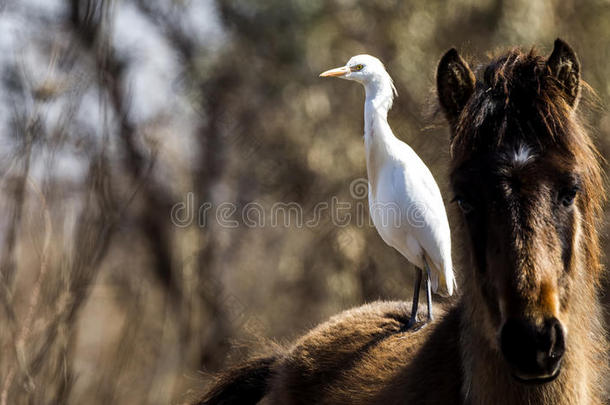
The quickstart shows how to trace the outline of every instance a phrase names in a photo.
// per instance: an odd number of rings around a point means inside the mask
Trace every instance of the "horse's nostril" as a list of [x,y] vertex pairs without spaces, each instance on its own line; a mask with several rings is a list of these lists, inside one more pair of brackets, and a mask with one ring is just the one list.
[[556,360],[560,359],[563,355],[565,351],[565,343],[563,329],[559,321],[555,318],[552,318],[546,322],[543,331],[548,331],[548,347],[549,345],[548,353],[548,357],[552,360]]
[[565,350],[565,344],[562,326],[555,317],[545,320],[542,326],[538,326],[526,320],[516,319],[509,319],[502,328],[500,339],[502,354],[520,379],[534,379],[545,378],[555,375],[558,371],[561,359]]

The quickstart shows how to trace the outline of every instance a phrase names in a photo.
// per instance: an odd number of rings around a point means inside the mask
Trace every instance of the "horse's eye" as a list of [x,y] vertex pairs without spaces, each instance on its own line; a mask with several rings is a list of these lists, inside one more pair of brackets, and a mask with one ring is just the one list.
[[462,197],[461,196],[457,196],[452,200],[457,203],[459,207],[464,214],[469,214],[473,212],[474,210],[474,206]]
[[563,190],[560,194],[560,200],[561,204],[565,207],[569,207],[573,205],[576,196],[578,191],[578,188],[571,188],[569,189]]

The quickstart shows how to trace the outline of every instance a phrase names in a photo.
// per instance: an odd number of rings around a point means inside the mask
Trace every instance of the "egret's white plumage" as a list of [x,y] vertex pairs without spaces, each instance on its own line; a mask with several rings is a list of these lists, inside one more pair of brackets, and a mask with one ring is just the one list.
[[[392,105],[396,91],[391,78],[380,61],[371,55],[358,55],[351,58],[345,66],[327,71],[320,75],[324,77],[332,76],[357,81],[365,87],[366,96],[364,112],[365,126],[364,130],[367,170],[369,185],[369,207],[373,221],[380,235],[385,242],[396,249],[420,270],[429,265],[429,275],[433,291],[444,296],[453,294],[455,284],[451,256],[450,231],[445,208],[439,188],[427,166],[409,146],[395,137],[387,121],[387,114]],[[399,222],[395,223],[382,208],[399,210],[400,215]]]

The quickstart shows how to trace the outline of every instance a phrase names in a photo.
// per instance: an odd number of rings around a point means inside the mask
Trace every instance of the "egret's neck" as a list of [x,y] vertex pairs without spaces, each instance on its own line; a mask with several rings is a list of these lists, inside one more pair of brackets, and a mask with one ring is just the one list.
[[366,155],[367,169],[367,173],[371,189],[374,195],[376,188],[378,175],[383,164],[388,161],[388,156],[391,154],[393,143],[396,139],[387,121],[387,114],[392,105],[395,92],[391,79],[388,75],[387,77],[376,81],[372,81],[364,84],[366,93],[364,113],[365,128],[364,132]]
[[386,136],[394,137],[387,123],[387,114],[392,105],[395,92],[392,82],[389,76],[375,78],[364,84],[366,96],[364,112],[365,130],[365,142],[368,143],[387,140]]

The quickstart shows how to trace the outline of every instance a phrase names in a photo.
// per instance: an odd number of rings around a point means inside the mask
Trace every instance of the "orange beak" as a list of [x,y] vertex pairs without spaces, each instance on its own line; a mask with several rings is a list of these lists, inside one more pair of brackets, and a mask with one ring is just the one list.
[[340,68],[336,68],[328,70],[324,72],[319,75],[321,77],[340,77],[345,75],[351,71],[348,67],[338,67]]

